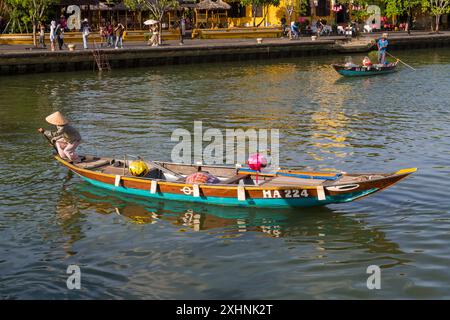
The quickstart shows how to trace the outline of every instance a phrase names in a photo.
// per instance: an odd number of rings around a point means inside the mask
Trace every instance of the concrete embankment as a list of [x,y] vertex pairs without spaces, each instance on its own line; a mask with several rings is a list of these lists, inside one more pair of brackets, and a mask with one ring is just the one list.
[[[373,44],[367,36],[358,41],[347,42],[342,38],[323,38],[317,41],[303,39],[290,41],[285,39],[266,39],[260,44],[250,40],[244,41],[211,42],[207,40],[200,40],[189,42],[182,46],[175,44],[158,47],[132,46],[122,49],[102,49],[112,68],[112,69],[149,66],[213,62],[234,61],[322,55],[331,54],[345,54],[361,52],[366,52],[373,49]],[[93,50],[60,51],[36,50],[28,50],[14,51],[2,50],[0,45],[0,75],[4,75],[49,72],[56,72],[95,69]],[[432,48],[450,46],[450,32],[445,34],[433,35],[428,34],[409,36],[405,35],[390,38],[390,50],[414,49],[419,48]]]

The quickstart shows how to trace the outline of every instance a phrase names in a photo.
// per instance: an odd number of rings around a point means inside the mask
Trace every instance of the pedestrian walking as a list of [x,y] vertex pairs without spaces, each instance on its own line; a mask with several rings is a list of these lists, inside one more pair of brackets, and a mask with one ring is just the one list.
[[102,25],[99,28],[99,35],[101,40],[100,45],[102,48],[105,42],[106,45],[107,41],[107,38],[106,27]]
[[123,36],[125,28],[120,22],[119,22],[115,28],[114,31],[116,39],[115,42],[115,49],[122,48],[123,48]]
[[88,39],[91,29],[89,25],[88,20],[86,17],[83,21],[82,27],[81,28],[83,40],[83,45],[84,49],[88,49]]
[[60,24],[58,24],[56,30],[56,35],[59,48],[59,50],[63,50],[64,42],[64,27]]
[[151,25],[150,30],[151,28],[152,35],[149,42],[149,45],[154,46],[158,46],[159,44],[159,31],[158,24],[153,24],[155,25]]
[[60,19],[59,24],[60,24],[62,29],[65,31],[66,31],[67,27],[67,21],[64,15],[62,14],[60,17]]
[[39,44],[41,48],[46,48],[45,41],[45,24],[41,21],[40,21],[38,26],[39,32]]
[[283,38],[286,34],[286,17],[287,16],[283,15],[280,21],[281,22],[282,32],[282,36]]
[[184,18],[181,18],[179,24],[179,34],[180,38],[179,41],[179,45],[184,45],[184,36],[185,32],[184,30],[185,26],[185,22]]
[[56,33],[56,21],[52,20],[54,21],[51,21],[50,31],[50,35],[49,35],[51,47],[51,51],[55,51]]
[[107,39],[107,47],[113,47],[115,43],[114,30],[113,25],[109,22],[107,25],[106,29]]

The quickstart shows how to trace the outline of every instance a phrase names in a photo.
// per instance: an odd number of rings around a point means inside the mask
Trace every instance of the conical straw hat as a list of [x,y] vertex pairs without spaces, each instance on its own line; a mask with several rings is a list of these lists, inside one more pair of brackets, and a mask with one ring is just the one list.
[[52,114],[48,116],[47,116],[45,120],[49,123],[55,125],[60,126],[64,125],[68,123],[68,120],[58,111]]

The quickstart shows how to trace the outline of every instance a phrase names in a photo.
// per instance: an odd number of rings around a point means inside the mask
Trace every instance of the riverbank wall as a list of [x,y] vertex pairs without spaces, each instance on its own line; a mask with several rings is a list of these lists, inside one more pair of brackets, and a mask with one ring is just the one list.
[[[368,37],[355,41],[349,41],[343,38],[329,39],[325,37],[316,41],[312,41],[308,38],[290,41],[285,39],[264,39],[261,44],[254,41],[241,41],[221,43],[220,41],[210,42],[212,40],[199,40],[181,46],[177,44],[155,47],[138,46],[121,49],[101,49],[113,69],[152,66],[248,60],[285,58],[291,57],[314,56],[332,54],[346,54],[367,52],[373,49],[374,42]],[[96,70],[94,50],[57,51],[37,50],[5,51],[0,49],[0,75],[10,75],[34,73],[76,71],[81,70]],[[431,34],[395,37],[389,38],[390,50],[399,50],[425,48],[450,47],[450,33],[435,35]]]

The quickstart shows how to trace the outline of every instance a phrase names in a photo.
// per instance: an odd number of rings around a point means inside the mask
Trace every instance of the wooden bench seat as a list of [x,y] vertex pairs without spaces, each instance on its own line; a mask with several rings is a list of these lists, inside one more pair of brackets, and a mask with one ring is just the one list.
[[261,183],[260,185],[269,186],[316,186],[321,185],[327,180],[315,179],[311,179],[299,178],[282,176],[278,176],[266,182]]
[[236,175],[225,180],[220,182],[222,184],[231,184],[238,183],[240,180],[245,179],[250,177],[250,174],[238,174],[240,175]]
[[110,160],[104,159],[94,159],[90,161],[83,161],[79,163],[75,164],[79,167],[85,169],[92,169],[104,166],[110,164]]

